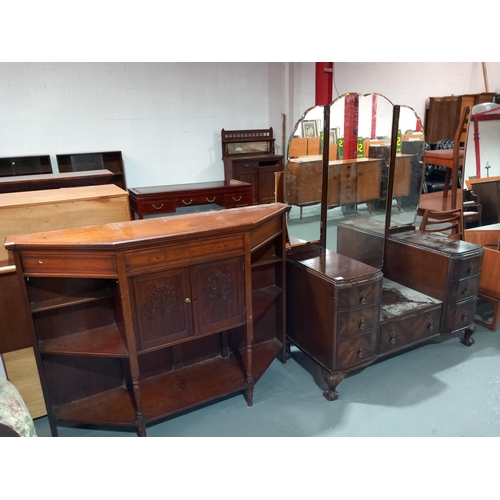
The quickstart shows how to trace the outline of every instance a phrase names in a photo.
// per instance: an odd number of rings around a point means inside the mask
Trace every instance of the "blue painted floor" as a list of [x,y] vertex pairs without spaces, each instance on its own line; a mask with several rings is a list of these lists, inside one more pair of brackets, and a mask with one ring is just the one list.
[[[500,437],[500,334],[477,326],[473,346],[467,347],[460,343],[460,336],[446,336],[395,356],[348,375],[338,387],[339,400],[328,402],[321,394],[326,387],[319,367],[300,351],[292,349],[292,357],[284,365],[276,359],[256,384],[253,407],[248,407],[242,394],[237,394],[172,417],[147,427],[147,435],[155,437],[413,437],[433,436],[450,437]],[[94,437],[137,436],[134,431],[66,428],[60,426],[59,435],[63,437],[82,436]],[[51,436],[47,417],[35,419],[38,436]]]

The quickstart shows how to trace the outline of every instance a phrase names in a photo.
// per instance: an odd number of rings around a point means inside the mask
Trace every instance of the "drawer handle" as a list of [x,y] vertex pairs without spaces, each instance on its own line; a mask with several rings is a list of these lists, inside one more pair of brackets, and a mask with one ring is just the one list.
[[390,342],[391,344],[395,344],[396,342],[396,335],[394,331],[393,330],[390,334]]
[[158,207],[154,204],[152,204],[153,208],[157,210],[159,210],[163,208],[164,204],[163,203]]
[[206,198],[206,201],[210,202],[208,203],[213,203],[215,200],[216,198],[215,195],[212,199]]
[[366,292],[364,291],[363,290],[360,294],[360,296],[359,303],[364,304],[366,303],[366,299],[365,298]]
[[242,165],[244,166],[242,167],[251,167],[251,164],[246,163]]
[[365,318],[363,316],[360,316],[359,320],[358,318],[358,326],[360,330],[363,330],[365,327]]
[[193,199],[192,199],[188,202],[187,202],[184,200],[182,200],[182,203],[185,205],[190,205],[193,201]]
[[188,304],[192,303],[191,302],[191,300],[189,297],[185,299],[185,302]]
[[233,201],[237,202],[241,200],[242,198],[242,196],[241,196],[237,198],[235,198],[234,196],[232,197]]
[[364,357],[363,348],[360,346],[359,345],[357,352],[357,354],[358,358],[362,358]]
[[468,316],[467,311],[464,311],[461,316],[461,320],[463,321],[467,321]]
[[473,272],[474,268],[474,264],[472,263],[470,264],[469,265],[467,270],[467,274],[471,274]]
[[431,331],[433,330],[434,325],[434,321],[435,320],[431,319],[429,321],[428,319],[427,325],[427,329]]
[[461,295],[464,295],[468,293],[469,289],[469,285],[466,285],[461,293]]

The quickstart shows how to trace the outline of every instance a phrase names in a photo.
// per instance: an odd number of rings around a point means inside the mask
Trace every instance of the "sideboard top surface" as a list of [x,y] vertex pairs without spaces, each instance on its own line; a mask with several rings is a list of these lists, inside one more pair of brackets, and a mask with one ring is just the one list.
[[201,236],[206,233],[232,234],[236,230],[251,229],[270,220],[279,213],[285,213],[289,208],[286,204],[279,203],[267,204],[218,211],[202,212],[194,214],[179,215],[175,217],[163,217],[105,224],[105,225],[76,228],[8,237],[5,243],[5,247],[10,250],[17,248],[40,247],[46,248],[53,247],[70,246],[74,248],[85,248],[116,249],[121,246],[125,249],[139,244],[145,240],[159,244],[167,240],[189,238],[194,231]]

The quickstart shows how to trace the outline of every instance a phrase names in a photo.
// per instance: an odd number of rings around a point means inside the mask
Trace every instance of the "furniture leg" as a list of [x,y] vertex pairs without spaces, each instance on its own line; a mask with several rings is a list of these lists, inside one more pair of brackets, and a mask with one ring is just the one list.
[[469,328],[465,329],[464,333],[464,337],[462,338],[461,343],[469,347],[473,345],[474,343],[474,339],[472,339],[472,336],[475,331],[475,327],[473,325]]
[[329,401],[333,401],[338,399],[338,393],[336,390],[337,386],[342,382],[345,376],[345,373],[340,372],[333,374],[323,369],[322,375],[329,388],[323,392],[323,396]]

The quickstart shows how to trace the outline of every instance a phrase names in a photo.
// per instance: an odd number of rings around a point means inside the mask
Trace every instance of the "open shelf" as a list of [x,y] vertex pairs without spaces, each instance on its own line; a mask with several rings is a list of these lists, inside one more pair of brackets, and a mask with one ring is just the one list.
[[87,292],[72,296],[65,296],[54,299],[31,303],[31,310],[33,313],[37,313],[81,304],[88,303],[112,297],[114,293],[109,289],[105,289]]
[[124,358],[128,357],[128,351],[115,324],[85,331],[41,341],[39,345],[40,352],[43,354],[58,354],[82,356],[122,357]]
[[[140,386],[142,409],[147,423],[216,399],[245,389],[245,349],[235,352],[227,359],[217,358],[195,364],[188,367],[154,376],[140,381]],[[136,418],[131,392],[122,386],[54,408],[56,420],[63,422],[71,422],[94,425],[135,426]],[[282,348],[282,343],[275,339],[253,346],[253,374],[255,382],[260,378]]]

